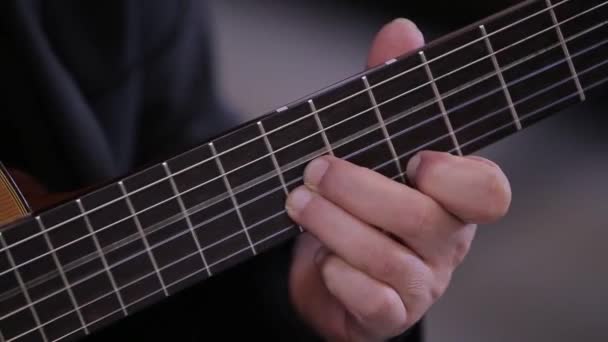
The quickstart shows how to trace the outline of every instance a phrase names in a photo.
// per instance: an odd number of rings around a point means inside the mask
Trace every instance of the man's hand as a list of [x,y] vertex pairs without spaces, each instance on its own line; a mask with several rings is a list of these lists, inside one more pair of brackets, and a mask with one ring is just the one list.
[[[459,157],[444,153],[424,151],[409,161],[407,175],[414,188],[393,181],[375,172],[329,156],[318,158],[308,165],[304,175],[305,185],[293,191],[287,201],[287,209],[290,216],[307,230],[297,241],[290,280],[291,299],[298,312],[319,334],[330,340],[345,341],[381,341],[401,334],[418,321],[446,290],[454,270],[463,260],[468,252],[478,224],[492,222],[501,218],[508,210],[512,198],[507,178],[494,163],[478,157]],[[377,35],[370,52],[368,65],[372,66],[416,48],[423,44],[422,35],[410,21],[397,20],[384,27]]]

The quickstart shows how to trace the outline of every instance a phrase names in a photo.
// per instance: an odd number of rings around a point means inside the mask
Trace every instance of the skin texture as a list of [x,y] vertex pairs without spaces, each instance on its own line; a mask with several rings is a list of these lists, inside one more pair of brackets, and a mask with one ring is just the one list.
[[[398,183],[370,170],[330,156],[321,157],[308,164],[304,175],[305,185],[290,193],[286,205],[289,215],[307,231],[297,241],[290,280],[291,299],[297,311],[320,335],[331,341],[382,341],[402,333],[422,318],[433,304],[445,293],[454,271],[463,261],[470,248],[478,224],[490,223],[500,219],[507,213],[511,200],[511,189],[506,176],[494,162],[478,157],[460,157],[438,152],[423,151],[411,159],[407,167],[407,176],[413,187]],[[371,67],[421,46],[424,42],[423,36],[411,21],[399,19],[384,26],[373,40],[367,63]]]

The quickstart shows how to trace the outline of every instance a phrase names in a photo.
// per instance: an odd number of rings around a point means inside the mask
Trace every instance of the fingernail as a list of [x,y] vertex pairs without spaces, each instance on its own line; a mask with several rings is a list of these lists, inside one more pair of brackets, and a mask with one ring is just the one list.
[[312,189],[316,189],[318,185],[321,181],[329,166],[329,162],[323,158],[319,158],[312,161],[306,168],[304,175],[304,183]]
[[421,161],[421,158],[419,154],[417,154],[408,161],[406,172],[409,179],[412,183],[415,179],[416,173]]
[[398,18],[394,20],[393,19],[393,24],[401,25],[405,32],[409,33],[409,34],[413,33],[415,37],[409,36],[409,39],[415,39],[416,43],[416,46],[424,44],[424,37],[419,27],[411,20],[404,18]]
[[393,23],[401,23],[412,28],[416,30],[419,30],[418,26],[412,21],[406,18],[397,18],[393,20]]
[[302,210],[308,203],[312,197],[311,192],[307,188],[303,187],[299,187],[290,194],[287,201],[287,210],[294,212],[298,212]]
[[485,164],[489,166],[498,168],[498,165],[495,163],[489,160],[482,157],[476,156],[467,156],[464,158],[466,158],[480,162]]

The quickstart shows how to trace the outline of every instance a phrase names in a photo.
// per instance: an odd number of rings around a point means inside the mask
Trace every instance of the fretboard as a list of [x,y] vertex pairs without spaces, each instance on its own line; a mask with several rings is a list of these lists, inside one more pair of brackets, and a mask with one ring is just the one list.
[[195,283],[200,282],[297,236],[303,230],[288,217],[284,208],[287,193],[301,184],[305,164],[317,157],[328,153],[374,170],[398,182],[405,182],[404,170],[408,161],[417,151],[432,150],[467,155],[529,127],[567,107],[588,99],[608,78],[608,2],[601,0],[536,0],[523,3],[431,43],[421,49],[354,76],[257,118],[198,146],[66,202],[3,228],[0,237],[0,341],[76,339],[139,311]]

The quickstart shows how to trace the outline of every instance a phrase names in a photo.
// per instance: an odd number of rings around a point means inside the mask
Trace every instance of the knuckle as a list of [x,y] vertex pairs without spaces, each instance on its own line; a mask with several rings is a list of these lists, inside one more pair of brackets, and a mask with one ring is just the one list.
[[433,210],[430,204],[426,201],[418,201],[415,203],[410,203],[409,209],[402,210],[399,214],[403,227],[405,235],[412,238],[418,238],[422,237],[429,226],[431,225]]
[[412,263],[413,265],[412,257],[399,249],[389,248],[391,249],[382,249],[378,252],[382,254],[379,259],[380,264],[378,270],[378,276],[379,278],[390,282],[396,279],[400,279],[409,272],[413,268]]
[[430,221],[430,217],[431,213],[430,207],[425,201],[421,201],[411,215],[411,224],[416,232],[420,233],[427,226]]
[[396,275],[401,274],[402,269],[403,267],[396,259],[390,252],[383,252],[384,256],[380,260],[380,266],[378,271],[380,279],[386,280],[390,279],[394,279]]
[[414,269],[409,273],[407,281],[406,290],[409,296],[416,299],[418,301],[420,301],[427,297],[428,297],[428,291],[430,284],[427,274],[428,273],[418,269]]
[[403,324],[406,326],[410,326],[416,322],[424,313],[427,308],[433,303],[433,296],[436,290],[425,272],[414,272],[409,275],[407,281],[405,291],[405,301],[406,318]]

